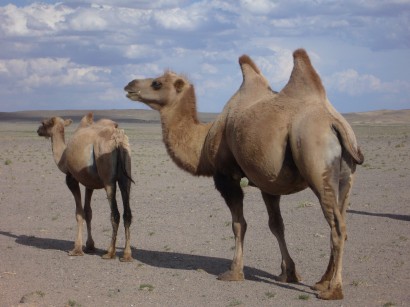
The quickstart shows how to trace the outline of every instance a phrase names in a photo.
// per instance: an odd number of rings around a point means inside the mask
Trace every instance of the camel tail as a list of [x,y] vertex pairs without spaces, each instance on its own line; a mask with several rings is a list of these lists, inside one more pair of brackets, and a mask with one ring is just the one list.
[[348,123],[345,123],[336,118],[335,119],[332,124],[332,126],[338,133],[340,137],[340,140],[343,146],[351,156],[354,160],[356,164],[361,165],[364,161],[364,156],[360,149],[360,148],[357,144],[356,138],[352,129]]
[[315,96],[325,99],[326,95],[325,89],[323,85],[320,77],[314,68],[307,53],[304,49],[298,49],[293,52],[294,66],[288,83],[283,90],[287,95],[296,98],[306,98],[306,95]]
[[119,169],[118,178],[119,181],[130,181],[133,183],[135,183],[131,175],[131,163],[130,148],[128,138],[122,129],[117,129],[118,135],[115,139],[116,140],[118,153],[117,157],[118,169]]

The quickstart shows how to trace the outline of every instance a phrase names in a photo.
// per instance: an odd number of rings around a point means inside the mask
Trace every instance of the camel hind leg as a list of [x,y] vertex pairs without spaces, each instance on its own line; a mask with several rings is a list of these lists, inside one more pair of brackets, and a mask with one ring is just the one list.
[[[345,226],[346,212],[350,202],[350,194],[351,188],[353,184],[353,174],[355,170],[355,165],[350,158],[344,153],[341,161],[340,168],[339,180],[338,193],[338,200],[337,207]],[[336,273],[341,275],[341,264],[340,266],[340,270],[339,274],[336,270],[337,269],[334,251],[333,241],[331,237],[331,252],[329,261],[328,266],[324,274],[320,280],[311,288],[321,291],[320,297],[324,298],[328,298],[328,289],[332,288],[331,281],[332,283],[332,279],[336,277]],[[344,238],[340,238],[340,240],[344,245],[344,241],[348,239],[347,238],[346,229],[344,232]]]
[[120,176],[118,180],[118,184],[121,192],[123,203],[124,212],[123,213],[123,217],[125,233],[125,246],[123,254],[123,257],[120,258],[120,261],[125,262],[131,261],[133,260],[132,256],[130,240],[130,227],[132,220],[132,213],[130,207],[129,198],[130,200],[130,195],[131,179],[126,176]]
[[[325,217],[330,227],[330,240],[331,250],[329,262],[326,270],[320,281],[313,287],[319,291],[318,298],[329,300],[343,299],[342,282],[342,261],[346,234],[345,213],[347,208],[350,188],[351,185],[349,167],[339,158],[335,158],[333,163],[327,166],[325,171],[322,175],[321,183],[316,182],[312,188],[318,197]],[[347,166],[341,168],[343,165]]]
[[284,229],[284,225],[280,209],[280,196],[276,195],[272,195],[262,192],[263,199],[265,203],[269,216],[269,226],[271,231],[277,239],[281,253],[282,257],[281,268],[281,273],[278,279],[283,282],[299,282],[301,279],[300,275],[296,272],[295,264],[288,251],[285,239]]
[[107,249],[107,253],[102,256],[103,259],[113,259],[117,256],[115,256],[116,252],[116,242],[118,230],[120,219],[120,212],[119,214],[116,198],[116,184],[115,182],[112,184],[108,184],[105,188],[107,196],[111,210],[111,219],[112,229],[113,227],[111,242],[109,248]]
[[232,218],[232,228],[235,238],[235,251],[233,260],[230,269],[226,272],[218,276],[218,279],[226,281],[240,281],[244,280],[243,267],[243,246],[247,225],[243,215],[243,201],[244,195],[240,186],[240,182],[222,174],[216,174],[214,177],[215,187],[220,192],[231,212]]
[[69,172],[66,176],[66,183],[68,187],[72,193],[74,197],[76,205],[75,215],[76,215],[77,226],[77,230],[76,237],[74,245],[74,249],[69,252],[69,256],[80,256],[84,255],[82,248],[83,241],[82,238],[82,233],[84,217],[84,211],[82,206],[81,197],[81,193],[78,181],[74,179],[74,178]]

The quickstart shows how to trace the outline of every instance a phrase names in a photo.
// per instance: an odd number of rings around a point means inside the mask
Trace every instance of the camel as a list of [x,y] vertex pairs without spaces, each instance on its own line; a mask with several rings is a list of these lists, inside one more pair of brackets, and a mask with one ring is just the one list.
[[[81,121],[67,145],[65,143],[65,127],[71,124],[73,120],[54,117],[44,120],[37,130],[38,135],[51,139],[52,148],[54,160],[58,167],[66,176],[66,184],[74,196],[76,207],[77,232],[74,247],[69,253],[70,256],[84,256],[82,233],[84,218],[87,226],[87,238],[85,250],[89,254],[95,251],[95,247],[91,232],[91,222],[92,218],[91,199],[94,189],[105,189],[111,210],[111,221],[113,230],[111,242],[106,254],[101,257],[107,259],[114,259],[116,251],[116,241],[120,218],[116,200],[116,189],[117,181],[122,195],[124,211],[123,215],[126,241],[123,256],[119,259],[126,262],[133,260],[130,243],[130,228],[132,217],[129,201],[131,181],[131,163],[128,139],[123,130],[119,129],[117,123],[108,119],[104,119],[94,122],[92,113],[88,113]],[[85,186],[85,192],[84,209],[82,206],[79,183]]]
[[124,88],[129,99],[142,102],[160,113],[163,137],[168,154],[179,167],[195,176],[212,176],[216,187],[224,199],[232,215],[232,228],[235,239],[235,250],[230,269],[217,277],[221,280],[230,281],[244,280],[243,267],[243,246],[247,225],[243,212],[243,191],[240,185],[241,178],[247,177],[251,185],[260,189],[269,215],[269,227],[278,242],[282,258],[279,280],[285,282],[297,282],[301,280],[289,253],[285,239],[283,222],[279,205],[281,196],[298,192],[310,187],[318,198],[325,217],[330,227],[330,243],[331,247],[329,263],[323,276],[312,288],[319,291],[318,297],[322,299],[342,299],[342,260],[346,231],[345,218],[356,165],[363,163],[363,158],[352,129],[345,119],[336,111],[327,98],[320,78],[313,67],[305,50],[300,48],[293,53],[294,65],[288,84],[279,92],[272,91],[265,77],[249,56],[243,55],[238,59],[244,79],[240,87],[213,123],[202,123],[198,121],[194,87],[187,79],[170,71],[157,78],[133,80]]

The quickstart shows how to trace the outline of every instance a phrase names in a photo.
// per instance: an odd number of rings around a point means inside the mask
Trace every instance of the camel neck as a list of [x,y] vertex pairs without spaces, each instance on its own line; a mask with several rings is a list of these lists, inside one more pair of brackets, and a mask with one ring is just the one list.
[[204,143],[210,128],[210,124],[200,123],[197,119],[196,109],[191,109],[191,112],[175,112],[175,110],[161,110],[161,118],[163,138],[166,148],[173,161],[182,169],[194,175],[205,175],[204,170],[208,168],[204,163],[202,156],[202,151]]
[[58,167],[63,173],[67,173],[67,170],[65,166],[65,151],[66,147],[64,133],[62,134],[56,133],[58,134],[54,134],[51,138],[53,157],[55,162]]

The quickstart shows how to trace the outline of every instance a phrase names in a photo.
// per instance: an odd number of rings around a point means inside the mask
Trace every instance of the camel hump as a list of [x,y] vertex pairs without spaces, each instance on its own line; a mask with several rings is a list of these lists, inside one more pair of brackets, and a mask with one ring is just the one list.
[[243,71],[243,66],[245,65],[249,65],[252,70],[258,74],[262,73],[253,61],[248,55],[244,54],[239,59],[239,63]]
[[301,96],[302,97],[306,97],[306,95],[314,95],[319,96],[322,98],[326,98],[326,93],[320,77],[314,68],[307,53],[304,49],[296,49],[293,54],[294,62],[294,66],[288,83],[284,89],[288,95],[295,97]]

